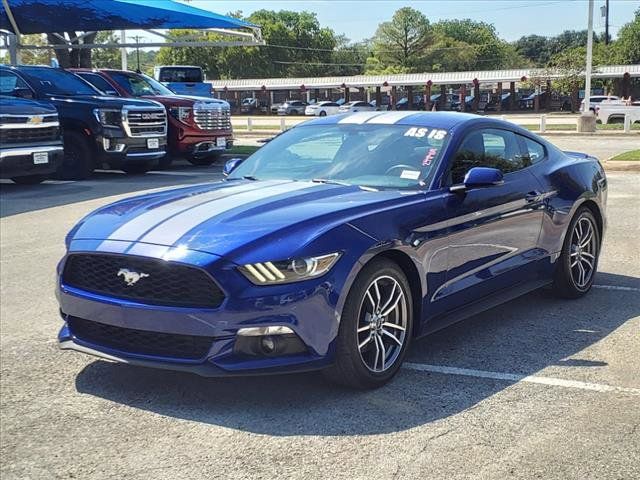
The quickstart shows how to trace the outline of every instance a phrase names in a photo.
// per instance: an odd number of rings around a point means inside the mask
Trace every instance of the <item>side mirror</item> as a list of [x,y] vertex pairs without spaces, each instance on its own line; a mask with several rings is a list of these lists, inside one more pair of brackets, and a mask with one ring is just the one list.
[[467,172],[462,184],[450,186],[450,192],[459,192],[474,188],[493,186],[498,186],[503,184],[503,173],[498,169],[486,167],[474,167]]
[[232,158],[226,162],[223,168],[223,172],[222,172],[225,177],[227,176],[241,164],[244,160],[244,158]]

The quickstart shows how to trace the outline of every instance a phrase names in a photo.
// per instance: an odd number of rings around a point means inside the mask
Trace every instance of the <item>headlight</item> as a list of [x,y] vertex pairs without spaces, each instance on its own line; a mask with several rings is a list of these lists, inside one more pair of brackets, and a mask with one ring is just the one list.
[[114,127],[118,128],[121,126],[122,114],[120,110],[108,109],[103,109],[100,108],[92,110],[96,119],[102,126],[109,127]]
[[249,264],[239,267],[240,272],[253,283],[257,285],[265,285],[296,282],[320,276],[328,272],[338,259],[341,254],[337,252],[331,254],[313,257],[299,258],[290,260]]
[[175,106],[169,108],[169,111],[172,116],[178,120],[184,123],[188,120],[191,114],[192,108],[190,107],[181,107]]

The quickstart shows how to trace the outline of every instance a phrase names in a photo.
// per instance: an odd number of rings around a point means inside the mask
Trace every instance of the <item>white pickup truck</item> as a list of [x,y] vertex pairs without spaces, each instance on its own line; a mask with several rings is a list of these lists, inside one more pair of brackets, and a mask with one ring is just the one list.
[[640,122],[640,102],[634,102],[633,104],[629,105],[622,101],[612,100],[614,101],[603,101],[596,106],[596,114],[598,119],[604,124],[608,124],[611,120],[616,119],[624,120],[625,116],[629,116],[631,124],[635,122]]

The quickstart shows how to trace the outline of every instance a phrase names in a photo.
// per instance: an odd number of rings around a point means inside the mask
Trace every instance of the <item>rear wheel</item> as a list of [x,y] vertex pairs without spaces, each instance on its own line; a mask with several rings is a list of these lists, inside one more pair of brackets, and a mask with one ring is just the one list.
[[38,184],[46,180],[49,177],[46,175],[25,175],[27,176],[13,177],[11,179],[14,183],[22,185],[31,185]]
[[320,110],[319,116],[322,117],[326,116],[327,115],[326,111],[322,110],[321,112]]
[[600,234],[596,220],[591,211],[585,207],[581,207],[572,220],[566,235],[554,280],[554,291],[560,296],[566,298],[579,298],[588,292],[594,282],[600,250]]
[[325,371],[325,375],[331,380],[353,388],[377,388],[388,382],[395,374],[400,367],[410,342],[413,320],[411,291],[406,277],[398,265],[388,259],[378,259],[367,265],[358,276],[349,293],[343,311],[337,341],[335,365]]
[[87,137],[78,132],[70,131],[64,134],[64,154],[63,161],[55,174],[55,178],[63,180],[82,180],[88,178],[93,173],[95,166],[93,157],[94,153],[92,150]]

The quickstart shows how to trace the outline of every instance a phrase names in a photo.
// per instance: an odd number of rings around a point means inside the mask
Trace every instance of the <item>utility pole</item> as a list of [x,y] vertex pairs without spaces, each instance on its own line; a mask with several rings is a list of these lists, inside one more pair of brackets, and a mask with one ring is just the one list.
[[140,66],[139,47],[139,42],[142,37],[138,36],[133,36],[132,38],[135,40],[136,44],[136,49],[137,67],[136,72],[139,73],[141,73]]
[[609,0],[605,0],[605,45],[609,45]]
[[587,50],[586,60],[585,79],[585,94],[583,110],[585,114],[589,112],[590,107],[591,85],[592,63],[593,37],[593,20],[594,0],[589,0],[588,9],[589,7],[588,18],[588,27]]

